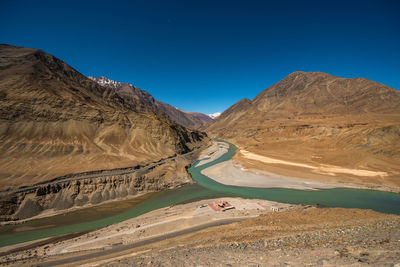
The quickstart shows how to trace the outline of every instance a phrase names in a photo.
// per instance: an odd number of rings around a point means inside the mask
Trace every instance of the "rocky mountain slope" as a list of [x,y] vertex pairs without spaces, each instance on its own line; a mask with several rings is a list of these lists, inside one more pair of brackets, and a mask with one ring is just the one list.
[[191,112],[183,111],[170,105],[154,99],[151,94],[132,85],[127,83],[116,82],[105,77],[88,77],[103,86],[113,89],[125,101],[135,107],[138,111],[158,114],[166,117],[171,120],[188,128],[192,129],[196,129],[203,125],[212,121],[212,118],[204,114],[196,112]]
[[[349,79],[337,77],[321,72],[296,72],[263,91],[252,100],[244,99],[238,102],[222,113],[220,117],[210,124],[207,129],[212,135],[233,141],[244,149],[258,154],[297,162],[310,163],[316,165],[326,164],[343,167],[386,171],[388,175],[384,177],[358,177],[357,181],[363,183],[383,184],[396,187],[400,187],[400,108],[400,92],[390,87],[362,78]],[[342,181],[353,175],[342,176],[333,173],[324,177],[335,177]],[[264,168],[261,163],[254,161],[246,167]],[[239,155],[236,160],[245,159]]]
[[[190,163],[184,160],[185,155],[208,142],[207,136],[203,133],[188,129],[159,115],[147,112],[146,104],[139,106],[122,98],[112,89],[100,85],[87,78],[59,59],[40,50],[0,45],[0,187],[3,192],[29,186],[40,183],[44,184],[53,179],[64,176],[72,177],[80,173],[131,167],[135,166],[139,169],[149,164],[180,155],[183,161],[178,164],[169,162],[160,173],[151,168],[151,182],[163,184],[160,188],[179,186],[180,182],[187,183],[189,178],[184,167]],[[2,214],[11,215],[26,198],[25,193],[17,196],[12,194],[2,198],[1,207]],[[43,191],[28,192],[34,198],[43,194],[60,192],[65,195],[61,199],[71,198],[66,192],[71,183],[65,187],[57,185],[53,191],[50,186]],[[175,171],[177,182],[160,182],[166,174]],[[111,182],[121,173],[109,174],[110,186],[117,187],[122,183]],[[104,174],[100,183],[107,185]],[[139,179],[138,183],[146,177],[144,173]]]

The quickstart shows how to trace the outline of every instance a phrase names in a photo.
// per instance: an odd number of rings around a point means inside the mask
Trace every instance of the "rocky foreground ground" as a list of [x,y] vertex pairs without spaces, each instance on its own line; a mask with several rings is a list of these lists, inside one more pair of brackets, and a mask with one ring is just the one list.
[[110,259],[105,259],[96,263],[102,266],[364,266],[368,265],[377,266],[400,266],[400,216],[386,215],[370,211],[350,209],[331,209],[317,209],[295,210],[272,213],[238,223],[204,230],[183,237],[179,237],[138,249],[127,254]]
[[[66,266],[368,266],[400,266],[400,216],[384,214],[368,210],[333,208],[317,208],[308,206],[272,211],[260,211],[261,215],[231,224],[206,228],[202,230],[180,235],[160,241],[147,243],[143,245],[114,252],[106,241],[102,246],[100,240],[103,236],[100,230],[95,237],[99,246],[90,248],[89,243],[77,251],[54,255],[50,252],[59,247],[66,249],[69,241],[65,241],[40,248],[35,248],[0,257],[0,264],[15,266],[50,266],[62,264]],[[69,240],[76,244],[87,235]],[[122,223],[125,228],[130,222],[134,228],[137,222],[126,221]],[[124,238],[134,238],[134,234],[125,233]],[[76,256],[80,258],[73,261],[67,260]],[[104,233],[104,238],[107,232],[112,233],[111,228]],[[95,258],[90,253],[97,253]],[[94,234],[89,233],[86,239]],[[187,220],[180,223],[187,224]],[[110,239],[112,244],[116,240]],[[85,248],[89,250],[84,252]]]

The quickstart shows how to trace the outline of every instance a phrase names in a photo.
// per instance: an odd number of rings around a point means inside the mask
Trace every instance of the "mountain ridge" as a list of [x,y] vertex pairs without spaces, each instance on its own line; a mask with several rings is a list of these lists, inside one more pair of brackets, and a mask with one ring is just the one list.
[[136,106],[119,96],[115,91],[95,83],[59,59],[38,49],[23,48],[7,45],[0,45],[0,84],[1,104],[0,151],[2,152],[0,168],[0,181],[3,188],[32,184],[69,173],[126,167],[142,164],[173,155],[185,153],[199,146],[207,138],[205,134],[185,128],[160,115],[139,112]]
[[[396,102],[384,101],[391,104],[387,108],[386,113],[390,113],[393,109],[400,110],[400,104],[398,103],[399,95],[398,90],[382,84],[363,78],[343,78],[335,76],[322,72],[306,72],[298,71],[292,73],[282,80],[264,90],[253,99],[253,102],[266,108],[268,106],[264,103],[268,99],[274,98],[281,99],[292,96],[296,94],[300,94],[310,87],[314,90],[313,100],[320,101],[322,96],[327,97],[323,101],[331,101],[344,106],[354,106],[354,108],[362,106],[365,108],[370,108],[369,110],[381,113],[386,110],[376,108],[379,106],[376,102],[362,103],[357,104],[357,101],[366,100],[356,98],[363,94],[368,94],[366,97],[374,98],[374,93],[378,94],[382,100],[390,100],[391,96],[397,98]],[[327,106],[323,103],[316,103],[314,102],[306,107],[309,113],[313,106],[322,106],[325,110],[317,110],[322,113],[331,113],[336,110],[326,110]],[[354,109],[350,110],[345,109],[346,113],[359,111]],[[300,106],[295,106],[301,110]],[[354,91],[352,88],[358,88]],[[267,102],[272,103],[272,100]],[[300,103],[305,104],[304,101]],[[271,110],[265,109],[270,112]],[[368,103],[369,107],[366,107]]]
[[[220,117],[208,125],[205,130],[210,134],[215,137],[232,141],[242,149],[257,154],[269,157],[304,163],[314,166],[328,165],[354,169],[363,169],[388,172],[387,178],[364,178],[351,175],[319,176],[314,179],[327,179],[336,182],[354,181],[361,184],[371,183],[375,185],[380,183],[397,188],[397,192],[400,187],[400,111],[400,91],[385,85],[363,78],[342,78],[321,72],[295,72],[259,93],[253,100],[242,99],[223,112]],[[256,166],[261,169],[272,170],[270,165],[247,160],[239,153],[235,158],[247,167]],[[309,172],[297,172],[296,175],[301,175],[308,178],[314,175]],[[278,171],[281,174],[288,174],[281,167]]]
[[208,123],[212,121],[212,119],[206,115],[198,112],[190,112],[179,109],[156,99],[149,93],[133,85],[128,83],[118,82],[114,81],[103,76],[97,77],[90,77],[89,78],[103,86],[114,89],[117,94],[126,101],[131,103],[136,106],[147,107],[147,109],[143,108],[140,110],[143,112],[158,114],[166,117],[185,127],[192,129],[198,129],[204,124]]

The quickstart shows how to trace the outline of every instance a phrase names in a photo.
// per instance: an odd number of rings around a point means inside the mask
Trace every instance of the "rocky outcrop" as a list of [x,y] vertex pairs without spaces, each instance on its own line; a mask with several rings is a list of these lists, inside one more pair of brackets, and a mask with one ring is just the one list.
[[121,199],[134,196],[139,193],[151,192],[175,188],[193,182],[186,170],[189,165],[194,162],[197,156],[197,152],[193,152],[182,156],[177,156],[144,166],[137,166],[129,168],[101,171],[71,175],[57,178],[50,182],[19,189],[14,191],[1,193],[0,202],[0,221],[16,221],[33,217],[40,214],[45,211],[50,215],[52,211],[56,212],[74,208],[84,207],[90,204],[97,204],[109,201]]

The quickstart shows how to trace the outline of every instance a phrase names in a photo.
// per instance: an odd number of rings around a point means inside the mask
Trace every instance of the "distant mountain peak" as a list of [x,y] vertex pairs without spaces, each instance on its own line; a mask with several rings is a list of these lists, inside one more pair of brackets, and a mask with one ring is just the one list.
[[210,118],[215,119],[221,115],[221,112],[214,112],[216,113],[208,114],[207,114]]
[[387,114],[392,113],[400,107],[398,101],[400,96],[398,91],[392,88],[364,78],[344,78],[338,77],[322,72],[303,72],[299,71],[291,74],[282,80],[271,86],[263,91],[253,99],[252,104],[260,111],[267,112],[270,117],[273,114],[280,116],[291,114],[323,114],[327,115],[338,114],[362,114],[366,112],[371,112],[383,114]]
[[154,99],[152,95],[145,91],[131,84],[114,81],[103,76],[95,77],[88,76],[88,78],[105,87],[113,89],[126,103],[130,103],[132,107],[135,107],[136,111],[161,115],[171,120],[188,128],[194,129],[199,127],[205,123],[213,121],[210,117],[202,113],[185,111],[178,108]]

